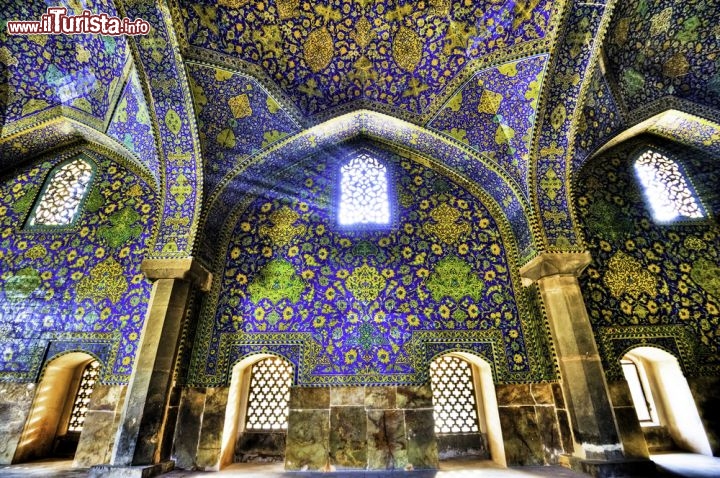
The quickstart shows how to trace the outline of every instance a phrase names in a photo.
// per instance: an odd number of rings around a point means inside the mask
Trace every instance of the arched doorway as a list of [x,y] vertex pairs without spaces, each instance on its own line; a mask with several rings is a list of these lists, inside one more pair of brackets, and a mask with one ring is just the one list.
[[275,462],[284,460],[289,398],[294,375],[292,364],[279,356],[267,354],[256,354],[241,360],[233,368],[223,431],[223,437],[221,453],[221,468],[235,462]]
[[626,353],[621,360],[622,369],[629,386],[634,406],[650,452],[680,450],[712,456],[710,445],[689,387],[676,358],[668,352],[655,347],[637,347]]
[[437,437],[440,460],[462,457],[471,457],[491,460],[502,466],[506,466],[506,462],[496,396],[490,365],[486,362],[471,354],[463,352],[454,352],[435,357],[430,366],[431,385],[433,392],[435,431]]
[[53,359],[46,364],[41,380],[38,385],[30,412],[18,446],[13,459],[13,464],[51,457],[72,458],[78,446],[92,392],[98,376],[101,366],[97,360],[88,354],[80,352],[72,352]]

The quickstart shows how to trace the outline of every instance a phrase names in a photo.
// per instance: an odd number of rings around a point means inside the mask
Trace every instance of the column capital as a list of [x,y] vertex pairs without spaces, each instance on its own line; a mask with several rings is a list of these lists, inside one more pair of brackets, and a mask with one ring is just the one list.
[[161,279],[178,279],[187,281],[196,286],[201,290],[205,292],[210,291],[212,280],[212,273],[192,257],[167,259],[151,258],[144,259],[141,265],[141,269],[148,279],[152,280]]
[[587,266],[591,263],[592,258],[589,252],[545,252],[538,255],[529,262],[519,269],[523,285],[528,286],[545,277],[556,275],[570,275],[578,277]]

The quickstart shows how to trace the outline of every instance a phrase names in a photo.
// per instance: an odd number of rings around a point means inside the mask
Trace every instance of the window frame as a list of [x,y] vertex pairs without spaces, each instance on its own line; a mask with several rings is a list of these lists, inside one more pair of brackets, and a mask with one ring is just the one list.
[[[635,150],[631,156],[631,160],[628,165],[631,175],[634,179],[633,184],[644,206],[645,211],[651,222],[655,225],[663,227],[667,227],[687,225],[699,225],[711,223],[713,219],[710,209],[706,205],[702,197],[701,190],[694,183],[689,173],[684,161],[675,154],[662,147],[660,147],[653,143],[646,143]],[[648,197],[644,186],[636,170],[636,163],[646,152],[655,152],[665,157],[677,165],[679,171],[687,185],[702,215],[701,217],[694,218],[686,216],[681,216],[669,221],[663,221],[655,219],[654,208]]]
[[[332,217],[334,226],[344,234],[385,233],[397,228],[398,212],[398,205],[394,186],[395,182],[395,173],[391,163],[384,158],[378,152],[365,148],[361,148],[355,150],[348,154],[343,155],[335,169],[335,173],[333,179],[333,187],[334,191],[332,209]],[[387,194],[389,218],[386,224],[372,223],[340,224],[340,208],[342,200],[342,183],[343,175],[342,168],[349,164],[352,160],[363,155],[367,155],[376,161],[385,168],[386,176]]]
[[[660,426],[659,414],[643,364],[631,358],[623,356],[620,360],[621,370],[623,374],[623,379],[627,382],[631,395],[631,400],[638,419],[639,424],[643,427],[649,427]],[[635,374],[640,391],[643,397],[648,414],[650,419],[641,419],[638,413],[635,397],[632,392],[632,386],[627,378],[625,371],[627,366],[631,366],[635,369]]]
[[[72,156],[57,163],[47,174],[39,191],[33,200],[33,204],[24,221],[22,232],[32,232],[58,233],[74,231],[78,223],[79,218],[83,215],[87,200],[90,195],[95,184],[95,180],[97,175],[97,164],[87,155],[81,152]],[[89,166],[91,171],[87,186],[79,202],[76,210],[70,222],[66,224],[51,225],[43,224],[29,224],[34,217],[42,199],[52,183],[56,175],[64,166],[77,160],[81,160]]]

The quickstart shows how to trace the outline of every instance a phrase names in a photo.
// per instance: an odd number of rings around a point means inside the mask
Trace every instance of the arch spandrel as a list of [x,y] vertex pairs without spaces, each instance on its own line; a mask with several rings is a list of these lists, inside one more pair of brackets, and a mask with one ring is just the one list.
[[316,152],[355,138],[366,138],[407,151],[413,159],[454,177],[465,184],[480,188],[495,205],[507,217],[522,260],[531,256],[535,251],[533,219],[526,199],[515,182],[503,173],[502,167],[460,143],[420,127],[376,112],[363,110],[335,118],[274,144],[257,155],[244,158],[224,177],[207,201],[207,206],[203,213],[203,235],[205,244],[199,246],[199,254],[213,248],[206,242],[220,232],[223,222],[232,212],[233,208],[246,193],[270,188],[273,183],[271,172],[284,170],[299,160]]

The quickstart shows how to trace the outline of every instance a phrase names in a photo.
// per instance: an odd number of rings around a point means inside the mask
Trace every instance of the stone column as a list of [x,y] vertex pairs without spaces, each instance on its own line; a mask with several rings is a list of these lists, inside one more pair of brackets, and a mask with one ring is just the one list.
[[525,286],[537,283],[547,314],[561,374],[561,387],[570,417],[574,446],[571,462],[576,467],[595,476],[609,476],[613,473],[623,473],[652,464],[649,460],[627,460],[624,455],[601,361],[577,278],[591,260],[590,253],[543,253],[521,268],[521,275]]
[[146,259],[141,266],[147,277],[154,281],[139,347],[135,358],[134,367],[113,448],[110,464],[91,468],[91,476],[146,476],[163,472],[172,467],[172,463],[161,463],[160,451],[166,423],[175,363],[189,296],[193,285],[204,291],[208,290],[213,276],[192,258],[177,259]]

